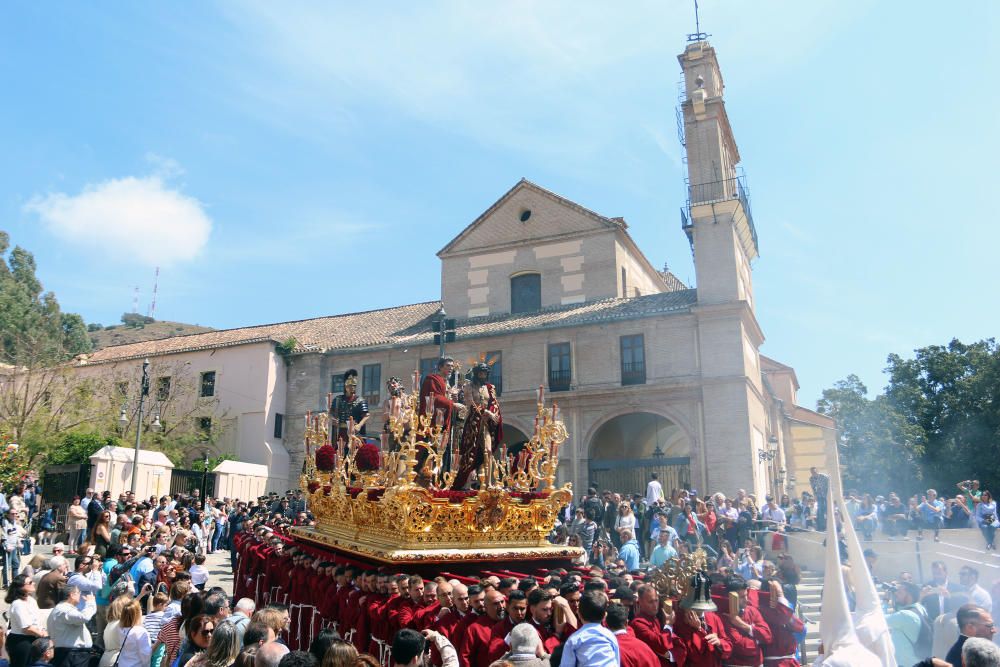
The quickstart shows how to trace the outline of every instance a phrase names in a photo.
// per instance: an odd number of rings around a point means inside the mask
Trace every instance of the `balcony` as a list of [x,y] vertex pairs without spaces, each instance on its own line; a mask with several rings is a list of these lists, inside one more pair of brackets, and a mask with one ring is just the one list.
[[646,380],[646,371],[644,362],[621,363],[621,383],[623,386],[630,385],[645,384]]
[[733,200],[739,200],[746,218],[751,242],[755,253],[759,254],[758,240],[753,219],[744,175],[739,175],[732,178],[698,184],[688,184],[688,200],[686,206],[681,210],[682,227],[690,239],[693,220],[691,213],[692,206],[717,203]]
[[566,391],[570,390],[571,374],[571,370],[561,370],[555,371],[549,370],[549,392]]

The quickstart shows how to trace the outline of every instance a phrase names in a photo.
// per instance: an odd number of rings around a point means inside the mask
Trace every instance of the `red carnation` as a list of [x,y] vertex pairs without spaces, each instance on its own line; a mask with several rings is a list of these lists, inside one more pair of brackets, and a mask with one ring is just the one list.
[[328,444],[325,444],[317,450],[315,457],[316,465],[317,469],[323,472],[330,472],[334,470],[335,464],[336,451],[334,447]]
[[357,469],[363,472],[370,472],[378,469],[380,465],[380,453],[378,447],[371,443],[367,443],[359,448],[355,456],[355,465]]

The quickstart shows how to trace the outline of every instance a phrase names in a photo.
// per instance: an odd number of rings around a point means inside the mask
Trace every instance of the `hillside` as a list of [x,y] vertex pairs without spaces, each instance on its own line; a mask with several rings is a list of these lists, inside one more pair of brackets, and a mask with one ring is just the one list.
[[130,327],[123,324],[106,327],[100,330],[89,332],[89,336],[95,350],[111,346],[166,338],[176,336],[214,331],[212,328],[182,323],[165,321],[157,321],[137,327]]

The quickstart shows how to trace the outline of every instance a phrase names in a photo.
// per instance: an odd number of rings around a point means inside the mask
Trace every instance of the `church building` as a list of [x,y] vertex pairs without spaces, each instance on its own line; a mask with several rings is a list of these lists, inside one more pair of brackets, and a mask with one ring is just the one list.
[[[303,461],[304,414],[325,409],[328,392],[340,393],[343,372],[354,367],[359,373],[359,388],[372,408],[372,431],[380,430],[386,379],[397,375],[408,389],[413,370],[430,373],[439,354],[433,331],[435,321],[454,320],[455,341],[447,344],[447,354],[467,368],[483,357],[492,363],[492,381],[499,387],[506,441],[510,446],[526,440],[533,430],[538,386],[558,403],[570,436],[561,451],[559,482],[570,481],[579,494],[589,486],[641,493],[652,472],[658,473],[665,490],[683,487],[730,494],[741,488],[758,495],[808,490],[808,467],[824,465],[835,427],[828,418],[796,405],[795,370],[758,353],[765,338],[755,314],[753,263],[758,257],[758,241],[746,189],[738,168],[740,156],[725,107],[723,80],[714,48],[705,41],[693,41],[679,57],[684,79],[684,98],[681,104],[689,187],[680,218],[694,255],[696,287],[688,288],[669,272],[657,270],[634,243],[624,219],[591,210],[523,178],[440,249],[441,299],[380,310],[202,334],[171,339],[102,350],[93,359],[127,358],[273,342],[273,347],[295,338],[295,349],[283,350],[284,378],[268,376],[282,396],[270,403],[283,414],[258,416],[267,443],[258,462],[245,447],[242,459],[268,464],[275,476],[294,484]],[[279,416],[284,428],[270,429]]]

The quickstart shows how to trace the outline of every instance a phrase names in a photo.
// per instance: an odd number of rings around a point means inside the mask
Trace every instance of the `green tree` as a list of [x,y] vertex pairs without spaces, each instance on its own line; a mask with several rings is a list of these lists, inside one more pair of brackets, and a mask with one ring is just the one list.
[[968,344],[953,339],[946,345],[932,345],[915,350],[913,358],[906,359],[894,354],[889,356],[886,371],[890,377],[885,396],[897,412],[925,434],[926,445],[922,460],[928,482],[939,488],[953,489],[955,482],[971,478],[980,479],[987,488],[996,489],[1000,480],[1000,352],[993,338]]
[[46,464],[51,465],[80,464],[89,462],[91,456],[105,446],[122,446],[121,440],[115,436],[106,436],[95,433],[70,432],[64,434],[59,440],[59,446],[53,449],[46,458]]
[[920,462],[924,447],[924,437],[921,429],[907,421],[884,396],[869,398],[867,388],[856,375],[851,375],[824,392],[816,407],[818,411],[835,419],[838,427],[838,447],[841,464],[844,468],[844,483],[846,488],[856,488],[862,491],[910,490],[922,478]]

